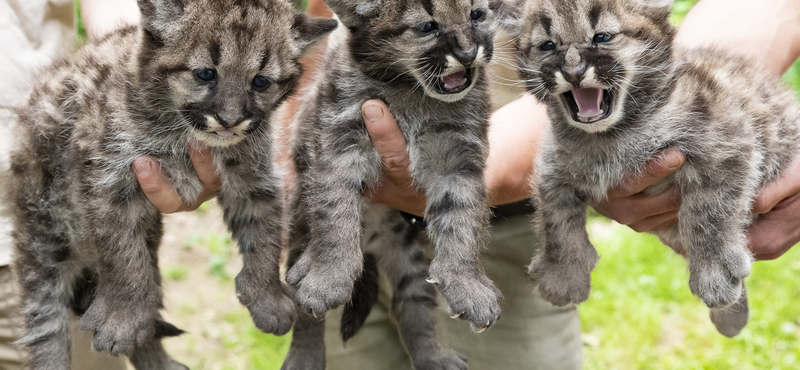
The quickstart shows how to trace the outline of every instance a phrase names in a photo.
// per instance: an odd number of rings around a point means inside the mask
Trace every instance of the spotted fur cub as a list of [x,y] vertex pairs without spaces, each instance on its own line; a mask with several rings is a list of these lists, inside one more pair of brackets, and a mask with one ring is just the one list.
[[[492,57],[496,12],[501,3],[487,0],[326,0],[344,26],[332,38],[324,61],[325,71],[318,78],[299,115],[295,159],[300,181],[293,225],[294,247],[304,250],[287,274],[287,281],[297,286],[297,303],[317,315],[350,301],[356,279],[362,274],[362,227],[366,227],[366,245],[377,239],[386,241],[374,250],[364,247],[386,271],[395,287],[393,311],[401,336],[417,369],[460,369],[467,366],[458,354],[443,350],[434,333],[435,290],[424,279],[437,285],[454,315],[470,322],[474,330],[481,331],[495,322],[500,314],[500,293],[484,273],[478,256],[485,246],[489,215],[483,173],[487,150],[487,124],[490,111],[485,67]],[[400,212],[364,202],[364,190],[378,185],[383,173],[382,162],[370,140],[361,113],[362,104],[373,97],[386,101],[408,144],[411,177],[427,197],[427,237],[407,232]],[[324,348],[320,348],[322,323],[303,315],[294,330],[294,343],[284,369],[316,369],[324,367]],[[429,235],[437,253],[430,266],[421,251]]]
[[160,319],[158,309],[162,306],[157,251],[162,232],[161,215],[143,194],[132,171],[132,161],[141,155],[156,158],[184,201],[195,202],[202,188],[186,152],[192,138],[210,147],[222,181],[219,197],[226,221],[243,254],[244,267],[236,279],[237,297],[249,310],[258,329],[280,335],[290,330],[295,314],[295,300],[279,280],[280,237],[281,233],[280,178],[272,167],[270,129],[278,114],[274,113],[294,88],[302,70],[297,60],[308,45],[337,26],[335,21],[298,16],[284,0],[223,1],[209,0],[139,0],[142,26],[128,28],[86,47],[43,71],[27,108],[20,112],[19,145],[12,157],[12,187],[10,196],[15,220],[16,267],[23,287],[27,334],[22,341],[30,348],[32,369],[69,369],[69,308],[81,315],[81,327],[93,333],[93,349],[127,355],[138,369],[184,369],[165,354],[159,338],[180,332]]
[[753,220],[750,210],[755,196],[764,185],[778,177],[797,153],[800,112],[794,95],[776,78],[765,73],[749,61],[710,48],[684,50],[673,43],[675,31],[669,20],[671,0],[530,0],[525,4],[519,48],[521,52],[520,71],[528,90],[548,105],[552,126],[537,168],[538,198],[541,202],[537,220],[545,238],[530,266],[530,274],[539,280],[539,290],[545,299],[558,305],[583,302],[590,294],[590,273],[599,258],[585,231],[585,201],[602,201],[610,188],[641,172],[644,164],[667,149],[677,149],[686,155],[685,166],[645,191],[654,195],[679,185],[682,199],[678,224],[657,234],[661,240],[687,256],[691,291],[711,307],[711,319],[723,335],[736,336],[749,319],[743,279],[748,276],[753,258],[747,248],[746,230]]

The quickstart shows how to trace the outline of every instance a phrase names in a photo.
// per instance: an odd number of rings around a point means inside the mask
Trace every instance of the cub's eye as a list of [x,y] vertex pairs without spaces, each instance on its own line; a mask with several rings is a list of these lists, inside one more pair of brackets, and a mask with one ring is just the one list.
[[215,79],[216,75],[216,71],[212,69],[197,69],[199,70],[195,70],[195,75],[199,80],[207,82],[212,80]]
[[602,43],[611,41],[613,39],[613,35],[606,33],[599,33],[593,36],[593,43]]
[[432,22],[426,22],[421,24],[417,26],[417,30],[419,33],[426,34],[430,33],[436,30],[438,30],[438,24],[435,22],[430,21]]
[[253,78],[252,82],[252,86],[253,88],[258,90],[262,90],[266,88],[271,85],[271,81],[266,77],[259,75],[258,75]]
[[550,41],[546,41],[539,45],[539,49],[543,51],[551,51],[556,49],[556,45],[554,42]]
[[485,12],[483,10],[479,9],[475,10],[473,10],[470,15],[471,20],[476,21],[480,21],[484,20],[485,16]]

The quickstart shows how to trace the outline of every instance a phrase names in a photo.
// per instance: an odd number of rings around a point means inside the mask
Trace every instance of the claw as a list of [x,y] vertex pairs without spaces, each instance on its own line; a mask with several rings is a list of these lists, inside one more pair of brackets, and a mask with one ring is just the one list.
[[426,282],[432,284],[439,284],[439,281],[435,279],[431,278],[426,278]]
[[479,327],[473,324],[470,324],[470,326],[473,332],[477,334],[479,334],[483,332],[490,326],[488,322],[485,326]]

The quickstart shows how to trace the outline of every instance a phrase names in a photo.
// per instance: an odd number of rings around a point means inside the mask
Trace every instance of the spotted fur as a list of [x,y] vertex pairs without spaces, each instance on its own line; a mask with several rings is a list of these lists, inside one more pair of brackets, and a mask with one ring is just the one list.
[[[466,366],[461,356],[439,345],[434,326],[435,289],[424,281],[435,282],[454,314],[468,321],[477,332],[493,324],[499,316],[501,295],[484,273],[478,257],[485,246],[489,217],[483,173],[488,148],[486,131],[489,113],[485,67],[492,57],[495,21],[500,4],[483,0],[435,0],[371,1],[331,0],[326,1],[344,25],[331,38],[324,64],[324,72],[318,77],[298,117],[295,160],[300,182],[294,212],[292,239],[296,255],[305,250],[287,274],[287,281],[297,286],[296,300],[318,317],[332,308],[350,301],[355,281],[362,272],[362,245],[369,249],[395,286],[392,314],[416,369],[461,369]],[[384,100],[397,120],[409,147],[410,173],[417,186],[427,194],[427,237],[413,235],[407,239],[393,229],[407,230],[400,212],[364,202],[365,189],[378,185],[383,173],[381,161],[369,138],[361,114],[361,105],[372,97]],[[319,337],[323,323],[302,313],[284,369],[320,369],[324,367],[324,345]],[[436,256],[431,263],[419,257],[429,237],[435,245]],[[380,247],[372,250],[366,234],[382,240]],[[452,88],[452,81],[468,81]]]
[[281,228],[280,177],[272,167],[270,131],[279,108],[302,74],[298,59],[309,44],[337,26],[335,22],[296,15],[289,4],[281,0],[139,0],[143,25],[122,30],[63,59],[41,73],[28,107],[20,112],[19,144],[12,157],[11,201],[15,222],[16,265],[23,288],[27,334],[22,341],[30,348],[32,369],[69,369],[69,340],[68,321],[70,301],[82,307],[81,328],[94,334],[93,349],[127,355],[138,369],[185,369],[165,354],[159,340],[160,323],[158,309],[162,306],[157,251],[162,232],[161,215],[144,195],[132,171],[132,161],[139,156],[153,156],[185,202],[194,203],[202,189],[186,152],[192,137],[210,147],[222,181],[219,197],[226,221],[243,254],[244,267],[236,279],[237,294],[260,330],[281,335],[291,329],[296,307],[288,288],[281,285],[278,270]]
[[[529,90],[548,106],[552,126],[537,168],[536,180],[541,206],[536,225],[546,234],[542,247],[530,265],[530,273],[539,280],[539,290],[544,298],[558,305],[583,302],[589,296],[591,272],[598,257],[585,232],[585,201],[603,201],[609,189],[640,173],[644,164],[669,148],[683,152],[687,163],[678,171],[645,190],[654,195],[676,185],[680,187],[682,200],[678,225],[657,234],[665,242],[687,256],[690,275],[690,289],[712,309],[712,320],[723,335],[736,336],[747,322],[748,312],[743,280],[749,274],[752,257],[747,248],[746,230],[752,221],[749,210],[759,189],[779,176],[797,152],[800,114],[795,96],[776,77],[766,74],[750,61],[708,48],[686,50],[673,43],[675,28],[668,22],[672,0],[574,0],[570,1],[530,0],[525,4],[519,48],[521,55],[520,72]],[[577,104],[578,88],[603,91],[597,104],[587,101]]]

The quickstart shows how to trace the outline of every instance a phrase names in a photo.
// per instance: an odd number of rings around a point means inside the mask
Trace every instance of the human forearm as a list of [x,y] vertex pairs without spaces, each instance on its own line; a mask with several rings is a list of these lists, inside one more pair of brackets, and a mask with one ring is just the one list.
[[800,55],[800,2],[795,0],[702,0],[687,15],[679,29],[676,41],[680,44],[688,47],[707,45],[712,45],[753,59],[762,64],[765,68],[778,74],[784,73]]

